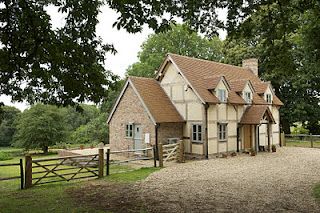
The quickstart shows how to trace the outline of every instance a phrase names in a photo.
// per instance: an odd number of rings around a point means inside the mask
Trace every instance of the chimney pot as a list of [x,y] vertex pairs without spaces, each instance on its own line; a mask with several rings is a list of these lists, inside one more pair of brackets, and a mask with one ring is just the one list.
[[247,68],[251,70],[257,77],[258,75],[258,59],[254,58],[249,58],[251,59],[246,59],[242,61],[242,66],[243,68]]

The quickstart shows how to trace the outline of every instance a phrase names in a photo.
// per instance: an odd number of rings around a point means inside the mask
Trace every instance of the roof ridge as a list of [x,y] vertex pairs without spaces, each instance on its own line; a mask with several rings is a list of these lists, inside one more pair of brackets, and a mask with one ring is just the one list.
[[140,79],[151,80],[155,80],[156,82],[156,79],[147,77],[135,76],[128,76],[128,78],[135,78]]
[[229,66],[238,68],[248,71],[252,72],[249,69],[239,66],[228,64],[220,62],[213,61],[204,59],[196,58],[194,57],[181,55],[172,53],[168,53],[168,55],[175,55],[181,57],[192,59],[206,62],[218,64]]

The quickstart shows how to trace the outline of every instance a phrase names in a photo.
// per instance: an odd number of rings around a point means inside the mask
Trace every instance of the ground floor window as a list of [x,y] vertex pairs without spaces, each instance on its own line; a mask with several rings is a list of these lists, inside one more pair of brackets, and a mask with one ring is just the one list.
[[223,123],[219,123],[221,124],[218,124],[218,137],[219,141],[226,141],[227,139],[227,124]]
[[193,124],[192,127],[192,141],[195,142],[202,142],[202,125],[200,124]]
[[133,137],[133,124],[126,124],[126,129],[125,133],[126,137],[131,138]]

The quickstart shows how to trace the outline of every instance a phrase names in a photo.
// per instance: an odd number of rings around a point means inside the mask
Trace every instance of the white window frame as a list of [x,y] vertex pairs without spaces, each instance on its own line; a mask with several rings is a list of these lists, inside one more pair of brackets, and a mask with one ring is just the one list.
[[227,98],[226,91],[225,89],[218,89],[217,92],[218,99],[222,102],[227,102]]
[[244,96],[246,103],[252,103],[252,93],[250,92],[246,92],[245,91]]
[[[125,137],[128,138],[133,138],[133,131],[134,127],[133,123],[128,123],[127,125],[126,123],[125,130]],[[131,126],[131,130],[130,128]]]
[[[266,94],[266,102],[270,104],[272,104],[272,95],[270,94]],[[268,99],[268,97],[269,97],[269,98]]]
[[192,124],[191,128],[192,128],[191,132],[191,136],[192,142],[198,143],[202,143],[203,142],[202,131],[203,131],[202,124]]
[[227,141],[227,123],[218,123],[218,141],[222,141],[221,142]]

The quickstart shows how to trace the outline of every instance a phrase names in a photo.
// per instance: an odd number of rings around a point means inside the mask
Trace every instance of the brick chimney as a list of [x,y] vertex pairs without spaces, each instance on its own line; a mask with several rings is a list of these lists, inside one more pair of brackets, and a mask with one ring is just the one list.
[[249,58],[251,59],[246,59],[242,61],[242,66],[243,68],[247,68],[251,70],[257,77],[258,75],[258,59],[254,58]]

